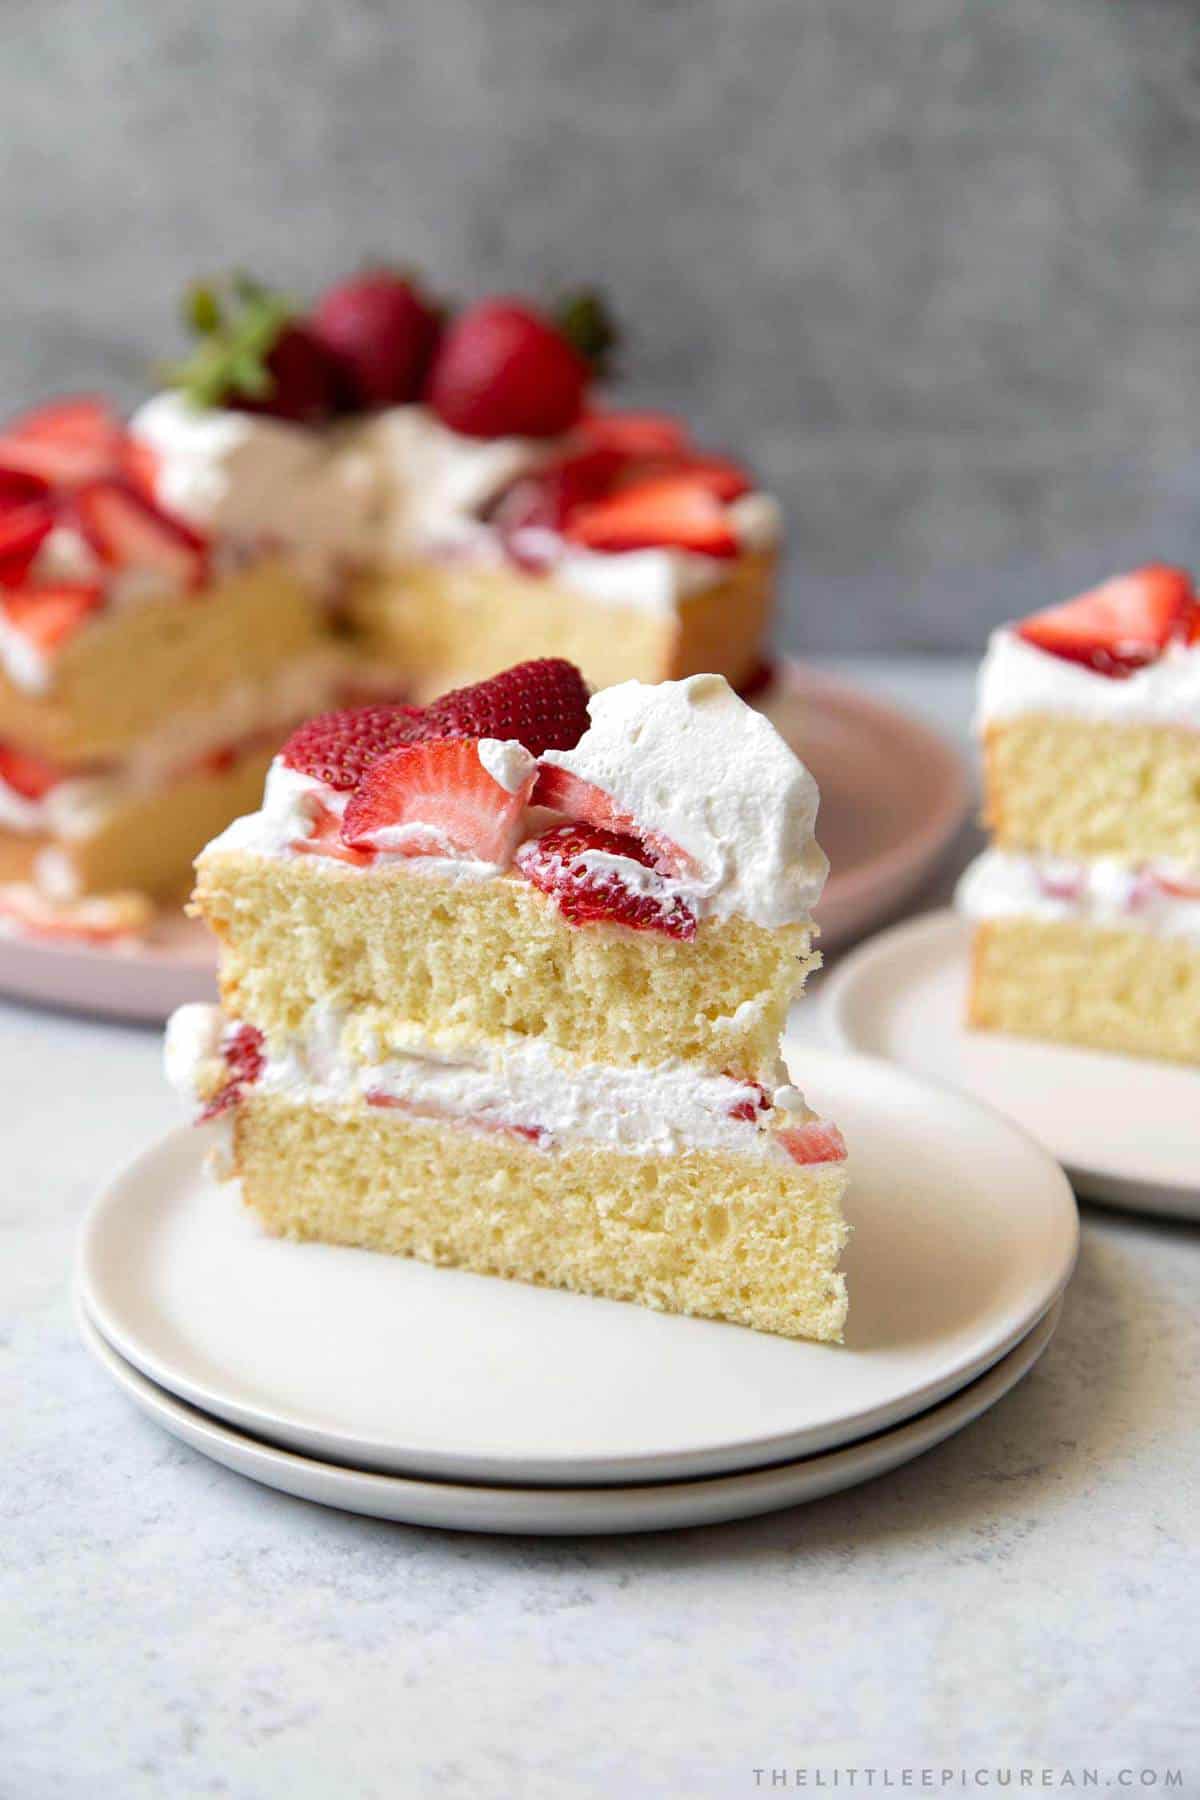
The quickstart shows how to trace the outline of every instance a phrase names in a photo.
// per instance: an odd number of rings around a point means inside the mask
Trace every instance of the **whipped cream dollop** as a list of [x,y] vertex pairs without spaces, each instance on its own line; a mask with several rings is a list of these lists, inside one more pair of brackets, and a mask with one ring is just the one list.
[[688,867],[675,873],[700,913],[742,917],[770,929],[807,919],[820,896],[829,866],[814,837],[819,797],[814,778],[766,718],[740,700],[722,676],[706,674],[654,685],[631,681],[600,691],[589,702],[590,727],[573,750],[547,752],[542,759],[601,789],[639,828],[667,840],[685,853]]
[[179,393],[165,392],[145,403],[130,420],[130,434],[148,445],[158,457],[157,495],[163,505],[206,532],[219,533],[253,544],[276,542],[311,562],[314,574],[323,573],[331,562],[354,559],[369,550],[382,501],[378,469],[354,428],[336,427],[320,432],[281,420],[239,412],[198,407]]
[[1030,714],[1063,714],[1095,723],[1135,725],[1183,725],[1200,730],[1200,644],[1170,643],[1155,662],[1117,679],[1033,646],[1009,626],[993,631],[980,672],[976,718],[978,731],[992,723]]
[[[810,773],[767,720],[739,699],[722,676],[700,675],[655,685],[631,681],[598,693],[589,702],[589,728],[572,751],[548,751],[541,759],[600,789],[649,841],[683,852],[681,867],[670,869],[665,886],[701,918],[738,916],[769,929],[808,921],[824,886],[829,865],[814,836],[820,794]],[[262,809],[235,822],[208,846],[207,854],[233,851],[288,858],[312,834],[323,812],[343,815],[349,798],[276,758],[268,772]],[[457,856],[402,856],[403,834],[420,835],[419,821],[411,820],[397,830],[394,848],[379,848],[370,868],[383,869],[402,861],[407,869],[445,880],[493,878],[511,866]],[[480,760],[503,790],[514,793],[531,770],[527,752],[514,742],[480,740]],[[635,861],[588,850],[586,867],[616,873],[635,891],[662,890],[665,878]],[[514,834],[514,855],[553,818],[539,808],[526,810],[526,830]]]
[[[598,1144],[629,1154],[667,1156],[693,1149],[724,1151],[787,1163],[790,1159],[768,1124],[772,1099],[755,1085],[679,1062],[648,1069],[572,1063],[539,1040],[518,1039],[466,1050],[441,1048],[412,1033],[403,1045],[390,1045],[366,1057],[346,1052],[344,1014],[323,1003],[311,1009],[301,1033],[280,1046],[269,1046],[256,1090],[300,1105],[397,1107],[428,1118],[452,1120],[483,1130],[516,1130],[548,1150],[577,1143]],[[163,1057],[169,1082],[187,1099],[204,1098],[221,1080],[214,1063],[228,1032],[226,1017],[217,1006],[191,1004],[177,1010],[168,1025]],[[792,1129],[817,1117],[784,1076],[775,1096],[783,1125]]]
[[1032,855],[993,848],[984,851],[963,874],[955,891],[955,908],[971,920],[1028,918],[1046,922],[1068,922],[1120,929],[1136,929],[1163,936],[1200,938],[1200,868],[1164,863],[1133,865],[1111,857],[1079,860],[1043,855]]

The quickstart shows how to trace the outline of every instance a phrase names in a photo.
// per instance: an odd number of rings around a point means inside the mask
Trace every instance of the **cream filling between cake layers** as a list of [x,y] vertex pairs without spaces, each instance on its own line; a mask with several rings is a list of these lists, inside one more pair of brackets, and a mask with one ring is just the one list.
[[1138,930],[1164,937],[1200,939],[1200,869],[1166,862],[1132,865],[1115,858],[1076,860],[1055,856],[1026,854],[989,848],[971,864],[960,879],[955,896],[956,909],[971,920],[1028,918],[1048,922],[1069,922],[1111,929]]
[[[553,1053],[543,1042],[523,1040],[450,1053],[412,1030],[386,1047],[365,1040],[356,1056],[347,1049],[345,1016],[333,1008],[315,1007],[302,1035],[280,1047],[267,1046],[252,1089],[298,1105],[326,1108],[373,1106],[486,1131],[511,1130],[546,1150],[586,1143],[637,1156],[666,1157],[692,1150],[718,1151],[784,1164],[843,1160],[844,1150],[835,1129],[821,1122],[783,1072],[774,1093],[728,1076],[698,1072],[693,1065],[667,1063],[651,1069],[573,1063]],[[164,1057],[168,1080],[189,1100],[207,1100],[222,1086],[223,1050],[239,1030],[217,1007],[194,1004],[179,1009],[169,1022]],[[792,1134],[814,1125],[820,1134],[795,1156],[774,1127]]]
[[0,828],[24,835],[48,835],[70,842],[91,836],[136,798],[163,788],[193,770],[203,759],[227,749],[235,754],[261,739],[268,746],[299,720],[336,704],[350,679],[361,680],[360,671],[339,648],[323,647],[279,668],[266,682],[244,682],[228,688],[218,704],[187,714],[177,714],[138,744],[118,765],[64,776],[37,799],[20,793],[0,778]]
[[1170,644],[1155,661],[1125,676],[1114,677],[1036,647],[1008,627],[993,632],[980,672],[976,724],[981,733],[990,724],[1030,714],[1062,715],[1092,722],[1131,725],[1174,725],[1194,730],[1200,726],[1200,645]]

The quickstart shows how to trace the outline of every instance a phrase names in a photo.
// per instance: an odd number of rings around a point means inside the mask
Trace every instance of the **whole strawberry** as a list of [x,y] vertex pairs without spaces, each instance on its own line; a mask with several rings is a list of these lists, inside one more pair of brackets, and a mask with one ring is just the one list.
[[524,437],[537,439],[555,437],[565,432],[581,417],[590,376],[589,361],[549,318],[517,298],[485,300],[467,309],[447,329],[432,365],[428,393],[429,405],[450,429],[473,438]]
[[333,286],[319,299],[312,316],[312,331],[338,370],[344,404],[351,410],[368,410],[415,400],[422,388],[441,328],[440,313],[410,280],[383,269],[370,271]]
[[329,418],[337,408],[339,382],[337,365],[315,333],[299,319],[289,301],[243,276],[233,282],[232,299],[226,300],[211,287],[199,283],[188,292],[185,318],[199,342],[191,358],[171,372],[171,378],[198,407],[215,406],[307,424],[317,424]]

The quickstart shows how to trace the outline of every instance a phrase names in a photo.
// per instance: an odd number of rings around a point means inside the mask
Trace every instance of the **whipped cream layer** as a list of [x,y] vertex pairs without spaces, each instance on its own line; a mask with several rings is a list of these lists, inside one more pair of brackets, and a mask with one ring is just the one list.
[[1077,860],[988,849],[971,864],[960,879],[955,896],[956,909],[972,920],[1028,918],[1049,922],[1069,922],[1109,928],[1142,930],[1155,935],[1200,939],[1200,870],[1166,862],[1133,866],[1114,858]]
[[[670,871],[669,890],[700,918],[740,916],[767,929],[808,921],[824,885],[829,865],[814,836],[819,796],[814,778],[766,719],[739,699],[722,676],[703,675],[652,685],[632,681],[604,690],[589,701],[590,727],[572,751],[548,752],[541,759],[602,790],[639,831],[683,851],[684,866]],[[236,821],[208,846],[210,852],[242,852],[277,857],[296,855],[324,812],[343,814],[349,798],[276,759],[268,773],[262,810]],[[377,852],[371,867],[404,866],[443,880],[492,878],[510,867],[461,857],[406,856],[387,849]],[[660,878],[634,859],[610,858],[604,866],[638,893]],[[528,842],[555,819],[541,808],[529,810],[520,842]],[[512,748],[483,740],[480,758],[492,774]]]
[[[332,1008],[313,1008],[303,1035],[279,1048],[268,1046],[255,1090],[295,1104],[335,1107],[377,1106],[487,1131],[510,1129],[547,1150],[578,1144],[596,1145],[633,1155],[668,1156],[692,1150],[718,1151],[788,1164],[792,1161],[767,1120],[794,1130],[817,1118],[798,1091],[782,1078],[772,1097],[756,1086],[680,1064],[664,1064],[651,1070],[571,1063],[555,1055],[540,1040],[517,1039],[478,1049],[447,1051],[412,1035],[404,1045],[366,1046],[364,1056],[346,1054],[344,1016]],[[164,1053],[167,1078],[189,1101],[206,1097],[220,1081],[220,1051],[231,1030],[219,1008],[195,1004],[180,1008],[169,1022]]]
[[[485,510],[509,483],[543,463],[561,446],[555,441],[468,438],[448,430],[427,407],[400,406],[320,431],[256,415],[195,407],[177,393],[163,393],[145,404],[131,421],[131,433],[151,446],[159,459],[158,496],[164,505],[205,530],[249,543],[276,542],[292,550],[318,579],[344,563],[378,561],[400,565],[416,557],[449,558],[464,555],[498,566],[512,566],[503,538],[485,522]],[[589,599],[615,606],[669,614],[685,596],[725,579],[728,562],[666,546],[609,555],[573,546],[552,531],[533,530],[513,535],[523,558]],[[749,494],[730,505],[727,516],[744,550],[767,549],[778,541],[782,527],[778,504],[767,494]]]
[[1200,645],[1170,644],[1156,661],[1124,677],[1107,676],[1030,644],[1010,627],[993,632],[980,672],[975,725],[982,732],[991,723],[1030,714],[1064,714],[1094,723],[1134,725],[1172,725],[1200,729]]

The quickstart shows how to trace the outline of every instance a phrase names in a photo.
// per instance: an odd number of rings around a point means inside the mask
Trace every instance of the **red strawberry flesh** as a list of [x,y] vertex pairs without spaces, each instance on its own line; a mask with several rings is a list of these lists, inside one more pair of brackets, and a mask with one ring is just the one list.
[[72,515],[87,541],[105,563],[114,567],[139,567],[159,570],[192,587],[203,580],[206,568],[206,541],[188,525],[158,508],[147,496],[122,479],[104,479],[87,484],[73,496]]
[[123,437],[120,421],[104,401],[89,396],[49,404],[22,415],[0,432],[0,466],[33,474],[56,486],[72,486],[104,475],[113,469]]
[[0,502],[0,584],[8,586],[20,585],[25,581],[42,545],[55,525],[54,507],[44,499],[37,499],[6,508]]
[[439,315],[413,283],[385,270],[356,276],[326,291],[315,309],[310,328],[337,367],[344,399],[355,409],[377,408],[417,399],[441,329]]
[[582,821],[637,840],[644,846],[655,867],[667,874],[684,874],[694,867],[692,860],[682,848],[660,834],[643,828],[633,816],[617,807],[611,797],[597,786],[554,764],[543,764],[539,770],[532,803],[562,813],[571,821]]
[[414,856],[466,855],[485,862],[506,863],[518,840],[534,777],[533,770],[513,794],[499,784],[482,764],[476,739],[459,738],[433,740],[389,751],[371,764],[347,807],[342,826],[343,841],[358,849],[379,848]]
[[500,298],[479,303],[461,314],[444,334],[430,373],[429,404],[441,420],[453,431],[476,438],[523,437],[542,439],[564,434],[580,416],[589,377],[588,365],[564,335],[546,318],[520,300]]
[[721,559],[736,557],[740,541],[727,518],[724,505],[702,478],[693,478],[686,471],[652,478],[624,489],[608,499],[579,509],[567,523],[564,535],[587,548],[612,553],[659,547],[679,548]]
[[0,613],[8,624],[41,650],[47,652],[59,648],[103,602],[102,588],[97,584],[61,584],[52,586],[0,589]]
[[13,746],[0,744],[0,782],[24,798],[35,801],[40,799],[63,779],[63,774],[57,767],[34,753],[21,750]]
[[821,1120],[813,1120],[802,1126],[781,1130],[778,1134],[779,1143],[797,1164],[806,1166],[846,1160],[847,1150],[841,1133],[837,1126]]
[[[686,941],[696,937],[697,917],[690,905],[653,866],[648,850],[636,838],[589,824],[569,823],[555,827],[519,847],[515,866],[534,886],[549,896],[571,924],[603,923],[656,932]],[[597,863],[596,858],[618,858],[648,871],[634,882],[606,860]]]
[[1018,636],[1039,649],[1113,679],[1124,679],[1157,660],[1171,642],[1191,643],[1200,627],[1200,609],[1190,576],[1183,570],[1155,563],[1116,578],[1065,603],[1030,616],[1017,627]]

